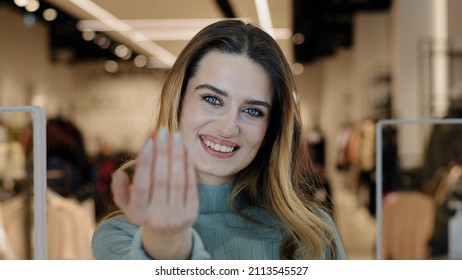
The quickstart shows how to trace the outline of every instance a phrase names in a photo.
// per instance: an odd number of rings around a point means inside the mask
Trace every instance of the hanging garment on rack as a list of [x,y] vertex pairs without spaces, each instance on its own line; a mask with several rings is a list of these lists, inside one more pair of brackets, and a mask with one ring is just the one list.
[[24,151],[22,145],[17,141],[10,141],[6,142],[0,143],[0,179],[2,180],[2,184],[0,187],[9,192],[14,190],[15,185],[15,181],[24,179],[27,175],[25,170],[26,160]]
[[[48,259],[53,260],[87,260],[93,258],[91,248],[91,239],[95,225],[94,210],[94,201],[90,199],[80,202],[74,198],[65,198],[49,189],[47,190],[47,239]],[[9,242],[14,259],[19,260],[24,260],[31,259],[32,240],[28,241],[33,235],[33,225],[26,223],[24,218],[26,214],[31,208],[26,207],[28,202],[26,193],[20,193],[5,201],[0,204],[0,214],[2,214],[4,229]],[[32,217],[34,213],[27,214]]]
[[3,177],[3,173],[4,175],[6,171],[8,166],[8,142],[0,142],[0,173]]
[[348,146],[349,140],[352,134],[352,128],[349,126],[344,126],[337,134],[335,141],[335,158],[336,168],[339,170],[343,171],[348,170],[350,166],[350,162],[348,160],[346,151]]
[[95,225],[94,212],[94,206],[88,203],[94,203],[90,200],[81,203],[73,198],[66,198],[61,196],[52,190],[48,190],[47,197],[48,201],[47,205],[48,209],[48,259],[53,260],[85,260],[92,259],[91,240]]
[[20,193],[1,203],[0,204],[3,219],[3,223],[5,231],[9,240],[9,243],[14,254],[17,260],[23,260],[28,259],[29,249],[28,251],[26,239],[27,237],[26,233],[28,225],[25,224],[24,218],[27,210],[24,206],[25,206],[27,195],[26,193]]
[[403,260],[417,260],[428,259],[430,256],[430,248],[428,244],[433,230],[435,211],[433,199],[429,195],[415,191],[401,191],[399,192],[393,192],[386,195],[383,200],[382,243],[383,248],[382,255],[382,259]]
[[361,171],[367,172],[371,172],[375,167],[375,122],[371,120],[366,120],[361,123],[361,135],[360,146],[358,152],[359,162]]
[[12,248],[11,247],[9,239],[7,234],[5,230],[3,219],[3,214],[0,206],[0,260],[15,260],[16,258]]
[[435,195],[436,207],[435,226],[430,243],[433,256],[446,255],[448,251],[448,221],[455,213],[455,209],[451,209],[449,206],[449,202],[454,199],[458,200],[462,199],[462,167],[456,164],[450,167],[447,177],[439,184]]

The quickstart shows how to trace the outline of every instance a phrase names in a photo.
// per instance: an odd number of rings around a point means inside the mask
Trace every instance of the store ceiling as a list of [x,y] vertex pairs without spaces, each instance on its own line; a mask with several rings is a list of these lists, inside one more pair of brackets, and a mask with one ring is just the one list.
[[[127,46],[133,53],[130,59],[141,53],[151,58],[155,67],[168,67],[194,33],[207,24],[220,18],[231,17],[243,18],[258,23],[269,29],[282,46],[284,51],[297,62],[310,63],[321,57],[332,55],[337,47],[350,47],[352,43],[353,14],[360,11],[384,10],[390,8],[391,0],[192,0],[136,0],[130,1],[118,0],[41,0],[40,7],[35,13],[39,19],[45,9],[52,7],[58,10],[58,16],[54,21],[48,22],[50,29],[50,43],[52,59],[57,60],[65,59],[69,62],[100,59],[121,59],[113,53],[119,44]],[[259,16],[257,7],[259,3],[267,6],[270,16],[270,24]],[[97,30],[95,39],[84,41],[82,31],[90,29]],[[14,6],[13,0],[0,0],[0,4],[5,3],[26,14],[25,9]],[[102,24],[94,21],[97,17],[113,20]],[[106,48],[101,47],[103,43],[103,36],[106,40]]]

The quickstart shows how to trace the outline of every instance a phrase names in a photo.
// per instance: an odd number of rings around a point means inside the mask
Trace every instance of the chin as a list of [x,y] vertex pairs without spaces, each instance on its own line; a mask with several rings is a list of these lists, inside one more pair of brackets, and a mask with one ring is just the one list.
[[198,165],[197,171],[200,173],[205,174],[208,176],[212,177],[219,178],[223,179],[223,181],[230,181],[229,178],[234,178],[236,175],[237,174],[233,172],[222,168],[217,168],[217,166],[215,166],[212,168],[202,168],[199,166]]
[[226,179],[226,178],[230,178],[235,176],[235,174],[229,172],[225,172],[222,170],[218,170],[214,169],[216,170],[207,170],[203,173],[209,174],[209,175],[214,177]]

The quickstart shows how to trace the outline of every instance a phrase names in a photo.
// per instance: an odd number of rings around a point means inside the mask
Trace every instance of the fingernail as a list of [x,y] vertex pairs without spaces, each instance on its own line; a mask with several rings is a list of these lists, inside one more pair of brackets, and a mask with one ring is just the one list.
[[179,132],[175,132],[173,136],[173,142],[175,146],[180,146],[181,144],[181,134]]
[[153,144],[151,139],[149,139],[145,145],[143,149],[143,153],[146,155],[151,155],[153,151]]
[[162,127],[161,127],[158,133],[158,137],[157,135],[159,141],[163,143],[167,142],[168,132],[166,127],[164,126]]

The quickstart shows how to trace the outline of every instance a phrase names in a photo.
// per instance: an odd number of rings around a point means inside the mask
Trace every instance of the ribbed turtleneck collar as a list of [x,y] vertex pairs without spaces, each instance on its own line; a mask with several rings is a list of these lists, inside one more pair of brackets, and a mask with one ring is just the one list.
[[229,203],[230,196],[233,185],[232,182],[221,185],[207,185],[201,184],[198,186],[199,202],[199,213],[214,213],[225,212],[230,210]]

